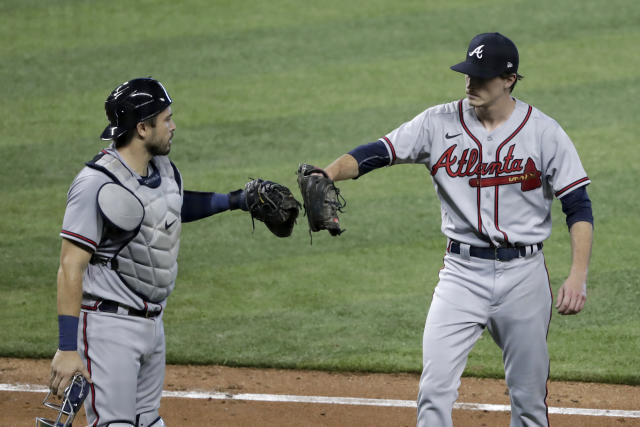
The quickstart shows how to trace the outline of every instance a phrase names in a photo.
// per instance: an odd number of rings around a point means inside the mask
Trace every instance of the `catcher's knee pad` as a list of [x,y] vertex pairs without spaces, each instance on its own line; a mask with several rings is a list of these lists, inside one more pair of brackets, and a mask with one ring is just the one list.
[[151,411],[139,414],[136,417],[136,427],[167,427],[163,420],[160,416],[158,410],[153,410],[155,411]]

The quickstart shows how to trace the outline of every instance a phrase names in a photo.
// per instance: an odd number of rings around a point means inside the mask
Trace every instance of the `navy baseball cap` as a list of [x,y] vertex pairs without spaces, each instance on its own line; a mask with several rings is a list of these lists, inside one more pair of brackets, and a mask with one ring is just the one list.
[[519,57],[517,47],[510,39],[499,33],[483,33],[475,36],[471,41],[464,61],[450,67],[453,70],[473,77],[477,77],[486,79],[496,77],[504,73],[517,73],[519,62]]

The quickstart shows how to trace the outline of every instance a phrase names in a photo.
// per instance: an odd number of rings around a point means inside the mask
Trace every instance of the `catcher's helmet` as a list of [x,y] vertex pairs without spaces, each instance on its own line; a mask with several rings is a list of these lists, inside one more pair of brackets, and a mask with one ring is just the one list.
[[71,383],[65,390],[64,395],[60,404],[56,404],[50,401],[52,395],[51,391],[47,394],[43,402],[44,406],[53,409],[58,412],[55,420],[39,417],[36,418],[36,427],[71,427],[73,421],[89,392],[89,385],[86,379],[80,374],[76,374],[73,378]]
[[137,78],[123,83],[114,89],[105,101],[105,109],[109,124],[100,135],[102,140],[111,140],[117,138],[129,130],[135,128],[138,123],[148,119],[160,113],[172,103],[170,96],[160,82],[151,78]]

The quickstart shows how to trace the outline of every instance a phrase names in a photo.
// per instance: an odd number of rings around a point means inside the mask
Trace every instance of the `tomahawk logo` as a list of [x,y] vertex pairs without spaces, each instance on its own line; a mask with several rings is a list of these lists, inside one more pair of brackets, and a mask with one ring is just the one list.
[[484,45],[480,45],[477,47],[472,51],[469,54],[470,57],[474,55],[476,55],[477,58],[480,59],[483,57],[483,51]]

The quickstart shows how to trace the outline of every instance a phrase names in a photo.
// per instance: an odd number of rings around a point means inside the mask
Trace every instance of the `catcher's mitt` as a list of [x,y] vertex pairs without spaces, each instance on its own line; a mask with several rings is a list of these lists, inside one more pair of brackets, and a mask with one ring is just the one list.
[[340,194],[339,189],[335,186],[333,181],[328,177],[325,171],[308,164],[301,164],[298,169],[297,174],[297,180],[303,199],[303,204],[310,228],[310,233],[327,229],[332,236],[340,235],[344,230],[340,228],[338,214],[347,204]]
[[264,222],[268,229],[274,234],[279,237],[286,237],[290,236],[297,217],[299,213],[300,203],[296,200],[291,192],[286,186],[270,181],[259,179],[253,179],[246,184],[244,188],[247,206],[253,220],[254,218]]

